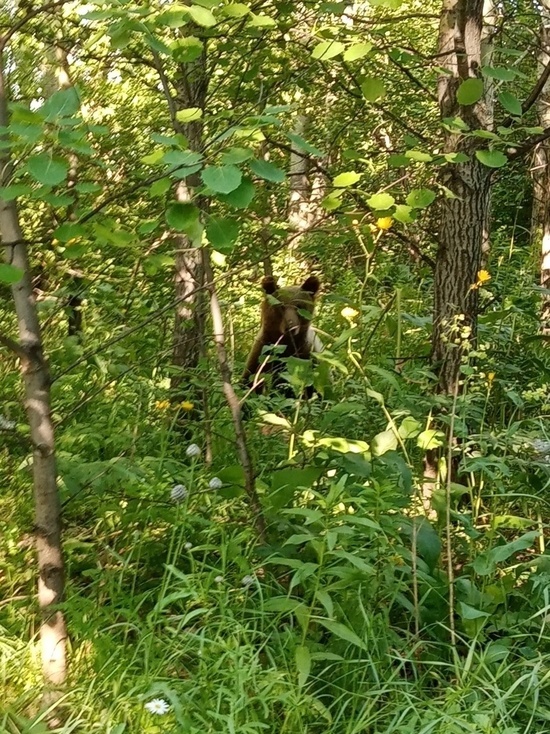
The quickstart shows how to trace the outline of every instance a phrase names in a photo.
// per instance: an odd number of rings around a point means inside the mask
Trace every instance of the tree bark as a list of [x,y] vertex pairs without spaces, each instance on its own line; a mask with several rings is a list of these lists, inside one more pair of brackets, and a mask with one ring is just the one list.
[[[38,600],[42,619],[40,628],[41,654],[47,701],[54,695],[54,688],[64,682],[66,675],[66,630],[64,617],[57,607],[64,597],[64,571],[61,542],[61,510],[56,478],[54,431],[50,407],[50,380],[43,349],[41,334],[31,280],[27,249],[21,229],[15,200],[0,200],[0,235],[6,262],[23,271],[23,277],[11,287],[18,324],[19,340],[16,352],[20,359],[21,370],[25,391],[25,402],[33,448],[33,480],[35,513],[34,532],[38,563]],[[8,98],[4,75],[3,55],[0,51],[0,129],[9,125]],[[0,150],[0,185],[7,186],[13,169],[8,149]]]
[[[478,305],[477,274],[481,267],[483,242],[487,240],[487,227],[490,198],[490,170],[477,160],[474,152],[484,144],[480,139],[447,132],[444,147],[445,152],[462,152],[469,156],[468,162],[447,165],[440,173],[440,180],[457,198],[444,198],[441,207],[441,223],[434,281],[434,298],[432,356],[439,375],[439,391],[452,396],[457,388],[463,354],[475,343]],[[491,118],[485,94],[473,105],[459,105],[456,92],[463,81],[479,77],[483,51],[483,0],[444,0],[440,23],[439,46],[443,67],[449,72],[440,76],[438,83],[438,99],[442,118],[461,117],[469,126],[471,130],[487,128]]]
[[[536,242],[540,242],[541,251],[540,270],[540,282],[542,287],[550,290],[550,143],[548,139],[542,142],[535,148],[533,163],[533,194],[532,217],[532,235]],[[543,0],[541,4],[539,64],[541,75],[550,62],[550,0]],[[550,81],[547,80],[540,93],[537,102],[537,113],[539,125],[546,129],[550,126]],[[550,295],[543,293],[541,309],[541,332],[545,335],[550,335]]]

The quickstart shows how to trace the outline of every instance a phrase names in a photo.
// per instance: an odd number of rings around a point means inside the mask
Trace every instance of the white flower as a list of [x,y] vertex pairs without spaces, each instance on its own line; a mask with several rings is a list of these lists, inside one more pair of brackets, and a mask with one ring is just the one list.
[[192,444],[187,447],[186,451],[186,455],[189,457],[196,457],[200,456],[201,452],[201,451],[200,447],[196,444]]
[[215,583],[219,584],[223,583],[224,579],[225,578],[221,575],[219,575],[214,578]]
[[193,546],[191,542],[186,542],[184,545],[185,550],[191,550]]
[[221,488],[223,485],[223,483],[221,479],[217,477],[213,477],[210,481],[209,484],[209,488],[213,490],[217,490]]
[[187,497],[188,493],[187,488],[181,484],[177,484],[172,488],[171,493],[171,500],[176,503],[182,502]]
[[255,580],[254,576],[249,575],[245,575],[242,580],[242,583],[241,581],[243,587],[248,587],[252,585],[253,584]]
[[170,707],[168,703],[163,699],[153,699],[145,704],[145,707],[149,713],[159,715],[164,715],[169,711]]

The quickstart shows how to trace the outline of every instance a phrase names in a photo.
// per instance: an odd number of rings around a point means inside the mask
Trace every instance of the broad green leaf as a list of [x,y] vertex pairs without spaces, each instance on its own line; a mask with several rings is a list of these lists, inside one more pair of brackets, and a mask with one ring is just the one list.
[[472,620],[491,617],[490,613],[479,610],[464,602],[459,602],[458,606],[461,618],[464,620]]
[[425,451],[442,446],[444,442],[444,435],[441,431],[434,429],[427,429],[419,434],[417,441],[417,446]]
[[429,189],[412,189],[406,199],[408,205],[414,208],[420,209],[428,206],[436,199],[436,193]]
[[389,166],[393,168],[401,167],[405,167],[410,165],[411,161],[406,155],[400,154],[393,154],[388,157],[387,161]]
[[84,194],[91,193],[96,193],[102,190],[102,188],[98,183],[90,182],[83,181],[76,184],[75,188],[77,192]]
[[298,685],[301,689],[305,684],[310,674],[311,668],[311,655],[308,647],[300,645],[295,648],[295,659],[298,676]]
[[192,20],[198,25],[204,27],[211,27],[216,25],[217,21],[214,15],[209,9],[196,5],[192,5],[187,8],[187,11]]
[[253,157],[253,151],[247,148],[233,147],[223,153],[221,157],[221,162],[226,165],[237,164],[243,163]]
[[501,105],[511,114],[518,117],[522,116],[523,110],[521,102],[512,94],[508,92],[503,92],[498,95],[498,99]]
[[240,18],[246,15],[251,12],[249,7],[242,3],[228,3],[230,4],[220,6],[220,12],[223,14],[233,18]]
[[329,60],[342,53],[345,51],[345,45],[339,41],[327,40],[328,41],[323,41],[316,45],[311,54],[312,58],[320,60]]
[[188,234],[194,230],[199,220],[199,210],[193,203],[177,202],[173,202],[168,207],[166,211],[165,218],[168,225],[173,229]]
[[210,217],[206,226],[206,235],[211,245],[217,250],[224,252],[230,251],[239,234],[239,225],[237,221],[228,218],[214,217]]
[[421,425],[418,420],[411,416],[407,416],[402,422],[400,426],[398,431],[401,438],[405,440],[411,438],[413,438],[419,435],[421,427]]
[[85,236],[88,233],[84,226],[74,222],[65,222],[55,229],[52,235],[53,238],[58,240],[61,242],[67,242],[72,239]]
[[456,96],[457,100],[460,105],[473,105],[483,97],[484,86],[483,80],[478,78],[471,78],[462,82],[458,88]]
[[368,77],[363,80],[361,88],[362,93],[366,100],[373,102],[384,97],[386,93],[386,88],[384,83],[381,79],[373,77]]
[[52,157],[45,153],[29,157],[27,164],[27,168],[32,177],[39,182],[46,185],[53,186],[57,185],[64,181],[68,173],[68,164],[62,159]]
[[157,25],[164,26],[171,28],[178,28],[187,24],[189,19],[187,11],[187,7],[181,6],[165,11],[158,16],[155,21]]
[[133,233],[123,229],[114,221],[108,220],[103,224],[99,223],[95,223],[93,227],[96,237],[99,242],[103,242],[111,244],[117,247],[125,247],[132,243],[135,237]]
[[231,206],[238,209],[246,209],[254,198],[256,191],[255,187],[251,179],[247,177],[243,177],[241,183],[238,187],[228,194],[220,195],[216,198]]
[[179,166],[183,168],[192,167],[199,163],[203,157],[200,153],[188,150],[185,151],[173,149],[164,153],[162,158],[163,162],[171,166]]
[[68,194],[58,194],[49,192],[47,193],[43,193],[39,196],[35,197],[49,204],[54,207],[62,207],[67,206],[74,203],[74,197]]
[[429,162],[433,161],[433,156],[429,154],[422,151],[414,150],[408,150],[405,154],[406,157],[412,160],[419,162]]
[[284,181],[286,177],[285,172],[273,164],[268,161],[255,159],[249,164],[251,170],[258,176],[263,179],[276,183],[280,183]]
[[380,456],[389,451],[395,450],[397,448],[398,442],[395,434],[393,430],[386,430],[375,435],[372,441],[371,446],[372,450],[375,455]]
[[305,468],[293,468],[277,470],[273,473],[271,481],[271,489],[269,495],[269,501],[272,508],[277,509],[284,507],[290,503],[295,493],[299,489],[309,489],[319,478],[321,474],[321,470],[315,467],[307,467]]
[[314,156],[321,157],[323,156],[323,152],[302,138],[302,137],[291,132],[286,132],[287,136],[294,144],[297,150],[309,153]]
[[277,25],[276,21],[272,18],[263,14],[257,15],[251,12],[251,18],[247,24],[247,26],[254,27],[265,28],[276,27]]
[[203,51],[203,43],[197,38],[193,36],[186,36],[185,38],[174,41],[170,47],[170,53],[175,62],[186,63],[191,62],[200,57]]
[[440,538],[433,526],[425,517],[416,518],[413,528],[416,532],[416,543],[418,555],[425,561],[429,568],[433,571],[440,557],[442,547]]
[[202,172],[201,177],[205,185],[211,190],[218,193],[227,194],[234,190],[240,185],[242,178],[242,174],[239,168],[233,165],[226,165],[222,166],[207,166]]
[[485,76],[502,81],[511,81],[515,79],[517,75],[517,73],[514,69],[501,67],[494,67],[486,66],[482,68],[482,72]]
[[341,623],[326,619],[318,618],[318,623],[322,625],[330,632],[337,637],[358,647],[366,651],[369,647],[366,644],[353,630]]
[[395,210],[393,213],[393,217],[398,221],[405,224],[413,222],[416,218],[416,214],[412,207],[405,205],[396,205]]
[[395,203],[394,197],[386,193],[379,193],[370,197],[367,201],[368,206],[372,209],[377,211],[381,211],[390,209]]
[[447,162],[455,164],[469,162],[469,156],[461,152],[455,152],[453,153],[448,153],[444,154],[444,157]]
[[4,187],[0,187],[0,199],[7,201],[16,199],[21,196],[28,195],[33,191],[30,185],[24,184],[14,184]]
[[370,5],[376,7],[385,7],[392,10],[396,10],[403,4],[404,0],[368,0]]
[[44,115],[44,119],[49,123],[60,117],[71,117],[80,109],[80,101],[78,91],[73,87],[68,88],[60,90],[56,92],[50,97],[46,101],[40,111]]
[[151,185],[149,191],[152,197],[159,197],[164,195],[170,188],[172,184],[169,178],[162,178]]
[[501,151],[495,150],[477,150],[475,153],[477,159],[484,165],[491,168],[499,168],[505,166],[509,160]]
[[483,576],[491,574],[496,570],[497,564],[504,562],[519,551],[530,548],[535,540],[539,535],[539,531],[535,530],[524,534],[515,540],[482,553],[477,556],[472,564],[474,569],[478,574]]
[[179,122],[184,123],[188,123],[199,119],[202,117],[203,113],[202,109],[197,107],[192,107],[179,110],[176,113],[176,118]]
[[336,176],[333,181],[333,185],[338,188],[343,188],[347,187],[352,186],[360,180],[362,174],[352,171],[348,172],[344,172]]
[[341,206],[342,204],[341,196],[344,190],[339,190],[341,191],[332,192],[323,198],[321,202],[321,207],[327,211],[333,211]]
[[344,61],[348,62],[357,60],[362,58],[368,54],[372,49],[373,45],[368,42],[354,44],[346,49],[343,56]]
[[163,160],[164,151],[160,149],[153,152],[142,157],[141,160],[144,164],[152,166],[157,165]]
[[24,274],[23,270],[14,266],[10,264],[4,263],[0,263],[0,282],[10,285],[14,284],[20,281]]

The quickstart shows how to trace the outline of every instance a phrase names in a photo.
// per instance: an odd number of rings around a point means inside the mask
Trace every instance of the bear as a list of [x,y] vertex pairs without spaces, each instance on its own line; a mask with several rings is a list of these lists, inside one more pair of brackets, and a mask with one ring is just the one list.
[[[320,282],[317,276],[311,275],[299,286],[279,287],[277,280],[272,276],[265,276],[261,284],[266,295],[261,310],[261,328],[248,357],[242,379],[245,386],[254,386],[254,391],[260,394],[263,390],[264,381],[259,373],[267,372],[273,374],[273,386],[280,389],[285,382],[276,376],[284,370],[284,359],[295,357],[302,359],[309,359],[312,353],[324,351],[322,343],[311,326],[311,320],[314,313],[316,297],[320,288]],[[275,359],[262,353],[263,347],[281,347]],[[311,397],[314,390],[310,387],[306,391],[307,397]]]

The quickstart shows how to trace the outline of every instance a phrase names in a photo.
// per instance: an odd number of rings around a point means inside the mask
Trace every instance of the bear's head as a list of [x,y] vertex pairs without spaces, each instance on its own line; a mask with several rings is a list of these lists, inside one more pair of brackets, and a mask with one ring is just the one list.
[[263,303],[262,320],[264,330],[273,342],[287,338],[294,340],[306,337],[315,306],[315,297],[320,287],[319,279],[315,276],[308,277],[301,286],[279,287],[276,279],[272,276],[266,276],[262,282],[262,287],[267,296]]

